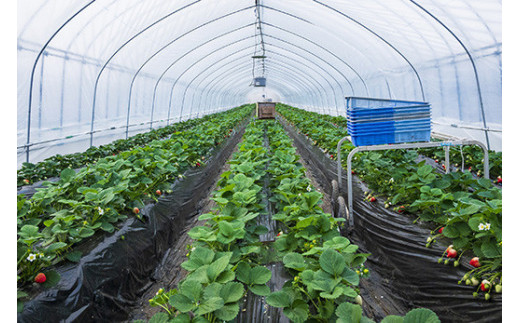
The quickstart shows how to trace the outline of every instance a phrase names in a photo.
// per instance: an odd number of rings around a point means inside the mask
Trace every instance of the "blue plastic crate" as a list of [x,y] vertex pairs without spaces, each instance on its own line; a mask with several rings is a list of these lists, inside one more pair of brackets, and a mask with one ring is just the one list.
[[396,130],[404,128],[413,127],[418,127],[431,126],[431,122],[430,119],[411,119],[407,120],[400,120],[379,122],[375,122],[357,123],[353,122],[347,124],[347,131],[367,131],[371,132],[383,130]]
[[369,133],[351,134],[351,139],[354,146],[366,146],[371,145],[390,144],[410,142],[426,142],[430,141],[431,131],[430,129],[423,130],[419,130],[413,129],[414,130],[402,131],[392,131],[388,132],[376,133]]

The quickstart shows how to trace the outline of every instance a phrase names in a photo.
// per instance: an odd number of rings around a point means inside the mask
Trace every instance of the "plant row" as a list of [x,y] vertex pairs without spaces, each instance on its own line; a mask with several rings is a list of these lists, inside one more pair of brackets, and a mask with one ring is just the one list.
[[161,128],[152,130],[148,132],[135,135],[127,139],[122,139],[116,140],[108,144],[97,147],[93,146],[82,152],[64,155],[55,155],[35,164],[31,163],[23,163],[21,168],[17,172],[17,186],[23,186],[31,184],[41,180],[45,180],[52,177],[58,177],[63,169],[69,168],[76,169],[96,162],[101,158],[116,155],[124,151],[130,150],[140,146],[143,146],[152,141],[166,138],[176,132],[184,131],[194,126],[206,122],[215,116],[213,115],[207,115],[202,118],[188,120],[177,123]]
[[[249,125],[238,151],[229,162],[230,171],[223,173],[219,185],[219,189],[212,197],[218,206],[210,213],[201,215],[198,220],[206,220],[205,224],[194,228],[187,234],[196,241],[181,266],[189,272],[176,288],[169,291],[160,290],[150,302],[151,306],[161,306],[165,311],[156,314],[149,322],[214,322],[229,321],[236,318],[240,310],[239,301],[248,293],[266,297],[266,301],[270,306],[283,308],[283,312],[292,322],[303,322],[309,320],[321,322],[372,322],[362,315],[362,308],[354,302],[361,303],[358,287],[360,276],[368,276],[368,270],[362,266],[368,255],[357,253],[357,247],[339,235],[338,224],[345,220],[333,218],[319,207],[322,195],[313,188],[308,179],[289,138],[280,125],[272,121],[258,121]],[[276,213],[273,217],[284,229],[278,233],[276,241],[270,246],[260,241],[259,236],[268,232],[266,227],[257,224],[255,220],[260,213],[265,213],[266,205],[261,204],[268,197]],[[286,282],[282,289],[272,292],[266,284],[273,275],[264,265],[274,261],[283,261],[284,267],[294,278]],[[430,311],[422,309],[410,313],[408,317],[412,319],[414,315],[436,315]],[[262,186],[269,182],[266,197],[262,192]],[[268,149],[263,143],[266,132],[269,144]],[[402,322],[403,318],[392,316],[386,322],[392,319]]]
[[60,277],[48,268],[63,260],[78,261],[82,254],[78,251],[72,251],[73,245],[93,235],[97,231],[114,232],[116,224],[131,214],[142,220],[142,208],[147,202],[156,201],[160,195],[171,192],[170,187],[177,178],[183,179],[182,173],[191,167],[201,166],[206,155],[229,135],[233,128],[251,113],[253,106],[247,106],[214,115],[207,121],[181,132],[174,132],[169,139],[151,141],[145,146],[122,152],[118,155],[100,158],[97,163],[84,167],[77,173],[69,168],[62,170],[58,182],[45,182],[30,199],[26,199],[22,194],[18,195],[18,239],[17,243],[18,255],[18,286],[23,287],[36,279],[38,273],[42,273],[49,280],[45,283],[55,282]]
[[[495,286],[495,292],[501,292],[502,250],[502,204],[501,189],[494,186],[490,180],[482,178],[475,178],[471,172],[436,173],[432,166],[426,165],[424,161],[417,163],[419,155],[416,150],[399,151],[391,150],[382,152],[368,152],[356,155],[353,159],[353,173],[359,176],[368,185],[372,192],[366,192],[366,199],[374,203],[377,199],[376,194],[386,199],[385,208],[393,207],[396,212],[417,215],[420,220],[433,223],[435,227],[425,245],[429,246],[442,236],[451,242],[450,246],[442,255],[438,262],[459,266],[463,254],[473,254],[467,265],[473,268],[460,281],[476,287],[475,296],[481,291],[485,292],[485,299],[491,298],[491,287]],[[339,140],[347,133],[322,120],[320,115],[285,106],[280,106],[276,109],[294,126],[307,136],[312,143],[320,147],[327,153],[336,147]],[[346,158],[353,145],[347,142],[343,145],[342,156],[343,167],[346,167]],[[331,153],[330,158],[336,158]]]

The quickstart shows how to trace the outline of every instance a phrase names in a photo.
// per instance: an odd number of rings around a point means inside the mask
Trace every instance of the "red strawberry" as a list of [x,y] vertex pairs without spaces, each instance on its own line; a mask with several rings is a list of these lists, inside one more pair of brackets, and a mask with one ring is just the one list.
[[441,235],[444,229],[444,227],[442,227],[439,229],[439,233],[441,233]]
[[332,155],[331,153],[330,158],[333,159],[334,157],[333,153]]
[[435,163],[439,163],[439,160],[437,159],[435,159]]
[[442,165],[442,166],[445,171],[446,167],[443,163]]
[[456,258],[457,256],[457,251],[455,249],[451,248],[449,248],[447,252],[447,257],[450,258]]
[[370,202],[375,202],[376,200],[376,198],[375,197],[371,197]]
[[355,171],[353,170],[352,169],[351,174],[355,174]]
[[133,213],[138,214],[139,214],[140,211],[139,208],[135,207],[133,209]]
[[497,183],[500,184],[502,183],[502,178],[500,177],[497,178]]
[[479,258],[477,257],[475,257],[470,260],[469,264],[474,267],[478,267],[477,268],[481,266],[480,262],[479,264]]
[[398,213],[402,213],[403,211],[403,209],[398,209]]
[[200,167],[201,164],[198,162],[196,164],[197,167]]
[[24,181],[23,179],[24,183],[29,184],[30,180],[29,182],[29,179],[24,179]]
[[46,281],[46,277],[44,273],[38,273],[35,278],[34,280],[36,283],[40,283],[40,284],[45,282]]
[[471,165],[468,169],[470,172],[472,168],[471,169]]
[[277,235],[277,237],[282,235],[283,233],[281,230]]
[[157,190],[156,193],[157,195],[161,195],[163,193],[159,190]]
[[488,291],[490,289],[491,285],[489,281],[485,280],[484,279],[481,283],[480,287],[481,291]]

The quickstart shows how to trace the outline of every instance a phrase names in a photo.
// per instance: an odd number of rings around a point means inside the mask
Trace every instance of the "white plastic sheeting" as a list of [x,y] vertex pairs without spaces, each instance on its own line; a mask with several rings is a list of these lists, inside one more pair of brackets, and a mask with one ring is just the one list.
[[[345,116],[345,96],[354,96],[428,101],[432,104],[434,131],[489,142],[492,149],[501,150],[501,94],[502,80],[501,1],[487,0],[320,0],[193,0],[189,1],[139,0],[18,0],[18,164],[26,160],[36,162],[56,153],[70,153],[174,122],[230,108],[265,96],[302,108]],[[250,86],[254,76],[266,76],[268,87],[264,90]],[[265,59],[253,59],[252,55],[265,55]]]

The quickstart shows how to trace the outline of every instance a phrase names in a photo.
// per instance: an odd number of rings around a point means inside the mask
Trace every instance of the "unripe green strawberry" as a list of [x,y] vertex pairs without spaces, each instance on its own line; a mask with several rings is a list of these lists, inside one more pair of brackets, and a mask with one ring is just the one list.
[[491,297],[490,293],[486,293],[485,296],[485,300],[489,300]]
[[439,258],[438,261],[439,265],[443,260],[443,258]]
[[459,261],[457,260],[455,261],[454,262],[454,267],[458,267],[459,265]]
[[471,280],[470,279],[466,279],[465,281],[466,285],[470,285],[471,284]]
[[500,284],[499,284],[495,286],[495,289],[496,293],[501,293],[502,289],[502,285]]
[[448,265],[449,263],[449,259],[446,259],[444,262],[445,265]]
[[358,294],[355,298],[355,302],[359,305],[362,306],[363,300],[362,302],[362,297],[359,295]]
[[472,285],[475,286],[479,285],[480,283],[481,282],[474,277],[472,277],[471,280]]
[[476,297],[474,298],[478,297],[478,293],[476,292],[474,292],[473,295],[473,297]]

